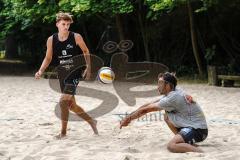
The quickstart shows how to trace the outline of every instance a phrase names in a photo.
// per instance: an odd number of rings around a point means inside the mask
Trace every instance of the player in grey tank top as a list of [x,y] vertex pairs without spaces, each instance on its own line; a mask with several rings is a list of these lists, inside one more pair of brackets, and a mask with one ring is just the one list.
[[174,133],[174,137],[170,141],[167,146],[168,150],[172,152],[182,153],[183,152],[202,152],[202,150],[194,145],[195,143],[200,142],[206,139],[208,132],[206,120],[203,112],[197,102],[195,102],[191,96],[184,93],[184,91],[176,88],[177,80],[174,74],[167,72],[166,73],[159,75],[158,88],[160,95],[164,95],[160,99],[154,102],[146,104],[142,106],[134,112],[129,115],[123,119],[120,123],[120,128],[128,125],[131,121],[140,117],[144,115],[149,112],[158,111],[164,110],[166,114],[164,115],[164,119],[170,129]]

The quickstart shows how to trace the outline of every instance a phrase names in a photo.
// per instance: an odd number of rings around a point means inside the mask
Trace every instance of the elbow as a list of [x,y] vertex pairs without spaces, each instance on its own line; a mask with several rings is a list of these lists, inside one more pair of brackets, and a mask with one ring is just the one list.
[[87,55],[89,55],[90,54],[88,49],[84,50],[83,49],[83,53]]
[[146,109],[142,109],[140,112],[140,114],[144,114],[148,113],[148,110]]

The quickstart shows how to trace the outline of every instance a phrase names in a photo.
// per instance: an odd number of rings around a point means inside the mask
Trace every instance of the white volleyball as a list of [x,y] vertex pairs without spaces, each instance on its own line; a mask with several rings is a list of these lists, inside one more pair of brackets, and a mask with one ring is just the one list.
[[110,67],[101,67],[103,68],[99,69],[98,74],[98,80],[103,83],[106,84],[111,83],[113,82],[115,78],[115,74],[114,73]]

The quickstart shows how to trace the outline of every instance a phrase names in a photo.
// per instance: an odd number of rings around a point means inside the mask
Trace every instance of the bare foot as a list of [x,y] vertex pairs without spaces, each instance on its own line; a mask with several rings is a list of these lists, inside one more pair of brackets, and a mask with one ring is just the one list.
[[63,134],[61,133],[57,135],[54,137],[58,140],[65,138],[66,138],[66,134]]
[[97,120],[91,120],[93,121],[89,122],[91,127],[94,132],[94,134],[98,135],[97,124]]

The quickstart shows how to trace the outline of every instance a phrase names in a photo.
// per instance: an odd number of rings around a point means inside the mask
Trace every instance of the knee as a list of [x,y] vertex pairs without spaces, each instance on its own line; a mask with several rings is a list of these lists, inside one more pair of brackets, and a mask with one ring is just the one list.
[[70,101],[68,100],[61,100],[59,101],[60,107],[61,109],[65,109],[68,108]]
[[176,144],[169,142],[167,146],[167,149],[171,152],[176,153],[176,148],[175,150],[176,146],[175,148]]
[[68,106],[69,110],[75,112],[76,108],[76,106],[73,100],[71,101],[70,101]]
[[63,97],[61,97],[59,103],[61,108],[67,108],[71,110],[71,109],[73,105],[73,100],[69,98]]
[[73,100],[72,99],[72,95],[64,94],[60,97],[60,102],[67,101]]

